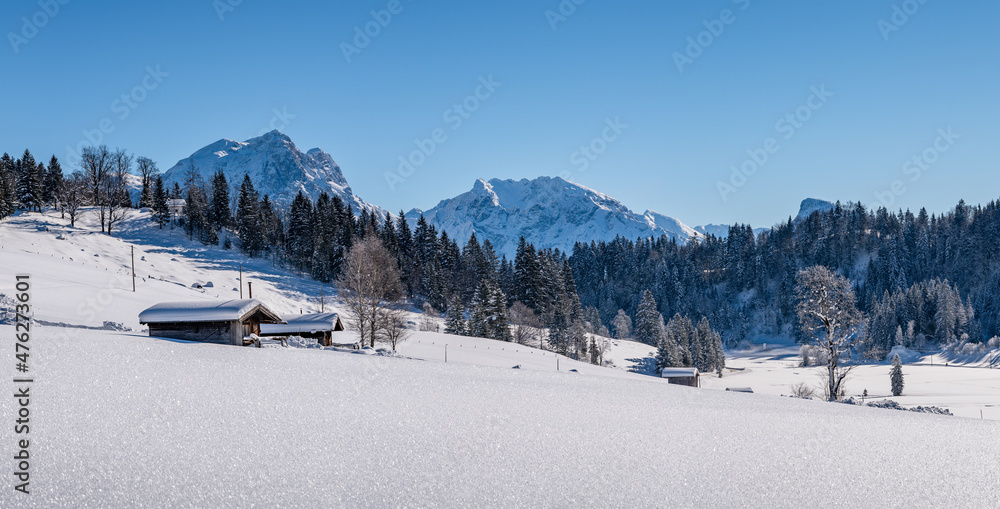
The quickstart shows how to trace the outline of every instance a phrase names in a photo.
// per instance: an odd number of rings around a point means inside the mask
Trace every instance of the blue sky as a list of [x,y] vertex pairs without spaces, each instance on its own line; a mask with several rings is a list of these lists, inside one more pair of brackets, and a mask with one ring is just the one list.
[[[90,137],[155,159],[163,171],[199,148],[221,138],[246,139],[272,127],[281,127],[303,150],[319,146],[333,155],[357,194],[391,210],[423,208],[470,189],[476,178],[529,178],[559,175],[616,197],[638,213],[649,208],[692,224],[746,222],[765,227],[790,216],[804,197],[863,202],[944,212],[959,200],[980,204],[998,198],[1000,38],[995,30],[1000,4],[994,1],[948,2],[941,0],[810,2],[739,0],[637,2],[583,1],[448,1],[266,2],[259,0],[67,3],[50,16],[39,1],[3,2],[0,19],[6,43],[0,52],[4,73],[0,149],[15,155],[29,147],[37,158],[61,157]],[[432,139],[437,128],[439,141],[413,160],[421,163],[399,173],[399,159],[419,149],[415,140]],[[376,29],[372,13],[392,6],[398,12]],[[375,38],[354,40],[367,26]],[[677,54],[690,58],[678,69]],[[475,111],[454,110],[464,102]]]

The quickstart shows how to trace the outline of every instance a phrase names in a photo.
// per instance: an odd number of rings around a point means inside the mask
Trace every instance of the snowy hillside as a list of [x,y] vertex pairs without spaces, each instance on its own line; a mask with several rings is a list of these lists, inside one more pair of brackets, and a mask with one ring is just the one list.
[[[74,229],[52,212],[14,216],[0,224],[0,281],[14,281],[14,273],[31,273],[34,318],[32,436],[42,446],[32,449],[32,496],[10,505],[11,489],[0,497],[0,506],[56,507],[163,506],[442,506],[741,506],[798,507],[828,500],[832,505],[997,507],[1000,478],[1000,423],[857,407],[758,394],[751,395],[672,386],[656,378],[579,362],[520,344],[416,331],[395,356],[375,355],[373,351],[234,347],[149,338],[138,323],[137,312],[160,301],[232,298],[239,295],[239,265],[258,298],[283,315],[319,310],[319,284],[230,251],[188,242],[180,230],[156,229],[146,213],[132,213],[114,239],[96,232],[89,213]],[[735,360],[740,369],[720,380],[706,379],[705,386],[752,385],[775,394],[792,381],[790,365],[772,376],[765,365]],[[653,348],[628,341],[614,341],[607,357],[622,367],[642,367]],[[906,383],[935,399],[938,383],[924,388],[916,371]],[[129,268],[133,246],[139,279],[133,294]],[[2,398],[0,412],[13,416],[15,399]],[[14,326],[0,323],[0,335],[10,338]],[[325,310],[338,309],[327,288]]]
[[[490,239],[498,253],[512,258],[521,235],[538,248],[557,248],[570,253],[575,242],[608,241],[620,236],[630,239],[666,235],[683,243],[700,235],[695,230],[672,218],[650,211],[641,215],[634,213],[614,198],[560,178],[541,177],[533,180],[477,180],[472,190],[453,198],[444,200],[432,209],[422,212],[428,222],[440,230],[445,230],[452,238],[466,239],[474,232],[480,240]],[[422,211],[414,210],[407,217],[414,218]]]
[[181,160],[164,173],[164,183],[171,187],[175,181],[183,186],[189,168],[193,166],[206,182],[210,182],[212,176],[218,169],[222,169],[231,185],[239,186],[245,174],[249,175],[256,189],[261,195],[268,194],[276,202],[289,203],[300,190],[315,200],[324,191],[341,198],[357,212],[363,209],[374,210],[384,215],[381,209],[365,202],[354,194],[339,167],[330,155],[318,148],[303,152],[299,150],[288,136],[275,130],[243,142],[226,139],[219,140],[197,151],[187,158]]

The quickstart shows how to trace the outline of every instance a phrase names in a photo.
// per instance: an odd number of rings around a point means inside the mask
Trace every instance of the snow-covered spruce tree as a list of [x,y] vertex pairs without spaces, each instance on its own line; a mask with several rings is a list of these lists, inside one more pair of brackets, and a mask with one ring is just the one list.
[[725,357],[723,350],[721,336],[715,331],[711,327],[707,317],[703,317],[699,322],[695,330],[695,334],[697,338],[696,343],[698,347],[695,365],[701,372],[708,373],[714,371],[721,372],[725,365]]
[[4,153],[0,159],[0,219],[13,213],[16,206],[16,180],[17,180],[15,163],[8,153]]
[[15,163],[17,171],[17,193],[16,197],[21,207],[27,211],[31,211],[37,208],[40,209],[42,192],[41,188],[42,180],[38,165],[29,150],[26,149],[21,158]]
[[314,248],[313,241],[313,234],[314,222],[312,201],[300,190],[293,200],[290,211],[286,236],[289,255],[294,266],[301,272],[309,272],[311,268],[310,264]]
[[511,341],[511,336],[506,305],[506,298],[496,281],[488,278],[480,281],[473,302],[473,314],[471,328],[474,336],[506,341]]
[[244,253],[252,257],[259,256],[265,247],[265,234],[261,214],[259,197],[249,176],[245,174],[239,193],[237,209],[237,232]]
[[467,325],[468,335],[471,336],[484,338],[488,336],[488,328],[486,311],[482,302],[477,299],[473,302],[473,307]]
[[676,354],[678,358],[678,362],[677,366],[694,366],[691,354],[691,344],[696,341],[694,328],[690,319],[685,316],[681,316],[678,312],[670,321],[666,326],[666,332],[667,336],[672,338],[673,342],[676,346]]
[[230,209],[229,190],[229,184],[223,171],[219,168],[213,177],[211,187],[210,207],[208,217],[211,228],[217,231],[232,225],[232,213]]
[[656,345],[659,343],[663,320],[662,316],[657,309],[657,305],[655,300],[649,290],[645,290],[642,295],[636,314],[634,325],[633,335],[636,340],[645,344],[652,345]]
[[460,296],[456,292],[449,300],[447,310],[447,318],[445,324],[445,333],[464,336],[468,334],[466,325],[465,312]]
[[55,204],[58,200],[62,186],[64,181],[64,177],[61,165],[54,154],[50,159],[49,165],[44,175],[42,189],[42,201],[46,204]]
[[904,380],[902,370],[902,363],[898,354],[893,356],[892,367],[890,371],[890,376],[892,395],[895,396],[902,396],[904,385]]
[[843,381],[857,364],[852,357],[854,347],[859,343],[861,336],[861,329],[866,320],[863,315],[855,306],[855,295],[849,280],[823,266],[814,266],[798,272],[796,291],[798,318],[803,329],[811,334],[817,344],[827,355],[827,384],[825,390],[830,401],[838,400],[843,393]]
[[675,338],[669,334],[661,319],[658,336],[660,336],[657,352],[655,357],[657,373],[659,374],[663,368],[681,366],[681,358],[678,345]]
[[153,212],[152,219],[158,224],[160,229],[170,221],[170,214],[167,202],[167,193],[163,183],[161,175],[156,175],[153,181],[152,190],[151,207]]

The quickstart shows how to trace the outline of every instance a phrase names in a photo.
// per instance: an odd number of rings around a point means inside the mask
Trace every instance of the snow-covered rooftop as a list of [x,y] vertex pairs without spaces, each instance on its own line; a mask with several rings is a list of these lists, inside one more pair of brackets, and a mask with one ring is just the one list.
[[698,376],[699,373],[697,368],[689,367],[675,367],[671,368],[663,368],[661,376],[663,378],[668,378],[691,377]]
[[203,301],[171,302],[159,303],[139,313],[139,323],[213,322],[218,321],[232,321],[239,320],[258,307],[262,308],[266,313],[277,316],[272,312],[260,301],[256,299],[236,299],[225,301]]
[[298,332],[308,332],[313,333],[321,331],[330,331],[334,330],[339,320],[339,315],[336,313],[316,313],[312,314],[295,315],[284,319],[288,322],[284,324],[261,324],[261,334],[290,334]]

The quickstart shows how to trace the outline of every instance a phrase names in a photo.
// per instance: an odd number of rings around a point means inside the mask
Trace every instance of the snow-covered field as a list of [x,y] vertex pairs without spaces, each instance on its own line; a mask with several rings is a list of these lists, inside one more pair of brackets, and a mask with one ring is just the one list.
[[[420,506],[474,507],[663,506],[905,506],[996,507],[1000,502],[1000,423],[670,386],[651,379],[618,379],[554,370],[543,372],[300,349],[257,349],[165,341],[132,334],[77,329],[63,338],[43,328],[36,354],[32,496],[14,500],[8,487],[1,498],[40,507],[179,506],[213,507]],[[12,415],[13,399],[1,399],[0,415]]]
[[[183,242],[181,234],[152,231],[140,216],[125,223],[120,239],[68,228],[56,217],[15,217],[0,225],[0,293],[12,285],[15,272],[32,273],[35,318],[46,324],[33,330],[32,496],[24,497],[4,486],[0,507],[106,507],[129,506],[238,507],[530,506],[695,507],[724,505],[764,507],[837,506],[1000,507],[1000,422],[928,415],[782,398],[792,381],[818,382],[811,370],[798,370],[778,351],[730,353],[730,366],[748,368],[719,380],[705,379],[705,386],[753,386],[758,395],[672,386],[649,376],[577,362],[526,346],[416,331],[394,358],[362,352],[283,348],[241,348],[148,338],[139,328],[137,313],[157,301],[238,297],[238,263],[259,297],[280,313],[318,310],[319,285],[231,252]],[[907,404],[936,404],[966,415],[955,394],[964,382],[971,410],[997,393],[996,378],[945,382],[929,375],[950,368],[907,366]],[[621,340],[607,355],[619,368],[640,367],[652,348]],[[869,382],[863,368],[848,388],[877,395],[887,391],[887,366],[877,366]],[[133,294],[127,269],[130,243],[136,246],[137,292]],[[14,399],[0,397],[0,420],[14,417]],[[14,450],[11,425],[0,434],[4,455]],[[109,320],[136,331],[93,330]],[[0,324],[0,336],[9,347],[14,327]],[[997,374],[996,370],[965,368],[974,373]],[[10,381],[12,362],[1,368]]]
[[[986,359],[960,364],[950,363],[940,355],[925,355],[918,362],[903,364],[905,387],[902,396],[892,397],[889,378],[890,364],[866,364],[856,367],[846,382],[847,397],[861,398],[866,389],[869,397],[865,401],[893,400],[905,407],[932,406],[947,408],[956,416],[1000,420],[1000,369],[992,369]],[[757,393],[772,395],[791,395],[793,384],[804,383],[816,389],[818,398],[823,396],[822,387],[825,367],[800,368],[799,346],[788,344],[786,339],[784,344],[769,344],[766,349],[727,352],[727,368],[724,378],[704,377],[702,385],[706,388],[723,390],[728,387],[750,387]]]

